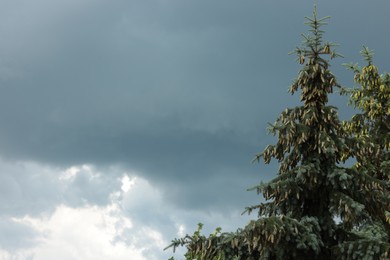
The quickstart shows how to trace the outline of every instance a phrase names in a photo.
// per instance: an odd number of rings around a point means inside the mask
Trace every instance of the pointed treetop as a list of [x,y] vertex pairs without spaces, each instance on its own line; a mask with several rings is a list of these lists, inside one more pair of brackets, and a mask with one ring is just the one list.
[[301,46],[296,48],[293,52],[289,54],[295,53],[298,57],[297,59],[301,65],[305,63],[305,62],[314,63],[320,60],[324,63],[326,61],[319,57],[324,54],[326,55],[330,55],[331,60],[332,59],[338,56],[342,57],[343,56],[335,52],[334,47],[338,45],[332,42],[327,42],[323,43],[323,39],[322,39],[324,31],[320,29],[322,26],[327,24],[326,20],[330,18],[330,15],[319,19],[317,15],[316,5],[314,5],[313,16],[311,17],[305,17],[306,20],[305,23],[307,25],[311,28],[308,34],[302,34],[303,42]]
[[363,57],[368,63],[370,66],[372,63],[372,59],[374,54],[374,50],[370,50],[368,47],[364,46],[363,45],[363,50],[361,51],[360,52]]

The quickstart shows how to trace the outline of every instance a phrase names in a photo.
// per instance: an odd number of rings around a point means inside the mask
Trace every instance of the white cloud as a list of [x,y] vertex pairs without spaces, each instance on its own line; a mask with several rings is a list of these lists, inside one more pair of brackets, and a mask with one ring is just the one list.
[[[32,217],[26,216],[22,218],[15,218],[14,221],[28,225],[35,229],[41,234],[38,244],[34,247],[17,253],[13,255],[9,252],[3,252],[4,259],[13,259],[11,256],[17,259],[22,259],[27,255],[33,255],[35,259],[73,259],[77,260],[112,259],[118,260],[125,259],[143,260],[151,258],[144,255],[144,251],[152,247],[156,246],[161,248],[164,244],[161,233],[148,227],[135,228],[131,220],[122,214],[119,207],[114,203],[104,207],[92,206],[88,206],[80,208],[73,208],[63,205],[58,206],[52,215],[44,217]],[[116,238],[121,237],[125,234],[132,234],[134,244],[129,244]],[[139,239],[136,237],[147,239],[147,243],[137,243]]]
[[[161,204],[162,200],[160,192],[147,181],[131,172],[124,173],[114,167],[101,170],[92,165],[76,165],[63,169],[46,166],[32,162],[12,162],[1,159],[0,164],[0,178],[3,182],[3,187],[11,187],[10,192],[2,191],[5,204],[12,198],[15,204],[24,209],[16,214],[13,209],[4,207],[3,216],[0,220],[0,238],[7,242],[6,246],[0,244],[0,260],[36,259],[40,260],[53,259],[115,259],[132,259],[136,260],[168,258],[169,253],[162,250],[168,243],[164,236],[159,223],[152,225],[141,217],[133,220],[131,215],[142,216],[146,202],[155,205]],[[36,201],[41,201],[41,205],[33,212],[24,204],[26,199],[32,204]],[[132,197],[133,203],[124,210],[124,198]],[[106,197],[107,203],[102,204],[99,197]],[[25,198],[24,195],[35,194],[34,198]],[[156,211],[157,216],[168,213]],[[14,198],[15,192],[15,188],[19,195]],[[75,204],[75,200],[81,201]]]
[[59,175],[59,180],[70,180],[74,179],[74,178],[79,171],[80,173],[80,169],[77,167],[73,166],[69,168],[62,172],[60,176]]
[[[142,256],[142,249],[136,249],[119,242],[113,243],[112,241],[119,231],[124,227],[116,228],[116,224],[122,221],[120,217],[112,215],[111,209],[107,208],[100,208],[95,206],[80,208],[72,208],[64,206],[59,206],[56,210],[54,214],[47,219],[33,219],[25,218],[20,220],[30,224],[38,230],[45,234],[39,246],[32,250],[36,259],[119,259],[128,259],[130,255],[134,260],[142,260],[147,258]],[[131,220],[126,220],[125,223],[131,224]]]
[[145,179],[139,177],[133,179],[132,182],[133,183],[131,188],[129,188],[124,196],[124,207],[130,210],[138,209],[147,207],[156,210],[163,206],[162,199],[162,195],[158,189],[152,185]]
[[128,192],[133,185],[134,185],[136,181],[136,177],[134,177],[130,179],[130,178],[126,173],[122,178],[121,180],[122,184],[121,189],[124,193]]
[[29,252],[23,252],[11,253],[7,251],[3,250],[0,249],[0,259],[3,260],[33,260],[34,258],[33,254],[32,254]]
[[[118,167],[99,168],[93,165],[75,165],[65,168],[56,168],[34,162],[17,162],[0,159],[0,193],[3,204],[0,219],[0,260],[33,259],[37,260],[64,259],[86,260],[93,259],[113,259],[152,260],[167,259],[174,254],[170,250],[162,251],[172,239],[193,232],[199,220],[205,224],[205,233],[212,232],[214,227],[236,227],[242,220],[237,212],[229,214],[209,213],[199,210],[191,210],[179,208],[166,197],[166,193],[151,181],[144,178],[142,174],[128,169],[124,170]],[[179,249],[176,258],[182,256],[185,249]]]

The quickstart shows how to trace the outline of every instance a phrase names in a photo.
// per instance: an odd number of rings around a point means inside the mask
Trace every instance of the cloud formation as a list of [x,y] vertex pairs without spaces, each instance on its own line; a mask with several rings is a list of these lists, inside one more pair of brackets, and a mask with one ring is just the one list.
[[[276,163],[268,167],[249,164],[254,155],[274,139],[266,134],[266,122],[273,122],[280,110],[298,104],[298,97],[292,97],[285,91],[300,68],[288,54],[300,42],[299,35],[304,32],[303,17],[312,14],[312,4],[287,1],[239,1],[230,0],[204,1],[159,0],[143,1],[14,0],[0,2],[0,159],[0,259],[49,259],[61,243],[65,244],[63,255],[77,259],[91,259],[98,254],[119,253],[106,258],[119,259],[130,252],[140,259],[160,259],[170,254],[157,249],[179,233],[191,232],[200,220],[211,230],[218,225],[231,230],[248,220],[239,214],[245,206],[255,204],[260,198],[245,189],[276,174]],[[383,30],[389,22],[390,1],[355,1],[353,6],[346,2],[331,0],[318,5],[319,15],[332,15],[326,30],[326,39],[340,43],[340,51],[347,58],[333,62],[332,68],[342,84],[352,85],[351,78],[339,63],[362,60],[357,55],[363,44],[376,50],[375,62],[385,70],[389,57],[390,38]],[[71,248],[79,248],[87,239],[77,240],[78,232],[94,237],[86,246],[89,250],[71,256]],[[336,97],[331,100],[346,114],[346,100]],[[78,231],[66,227],[78,226]]]
[[[244,223],[248,218],[241,218],[238,210],[224,216],[211,212],[205,214],[203,210],[194,210],[190,211],[180,208],[164,198],[162,191],[152,185],[148,181],[134,173],[120,172],[118,168],[104,169],[104,173],[95,167],[84,165],[71,167],[67,169],[52,168],[34,163],[18,163],[2,160],[0,165],[5,168],[11,169],[15,172],[19,171],[23,173],[14,180],[10,179],[3,179],[4,185],[10,186],[14,181],[21,191],[21,195],[15,199],[15,207],[24,209],[16,211],[12,208],[4,208],[0,220],[0,259],[81,259],[128,259],[129,255],[133,259],[167,259],[173,254],[169,251],[165,252],[161,250],[168,245],[170,240],[184,232],[191,232],[199,219],[203,220],[210,231],[215,226],[223,223],[227,226],[234,226]],[[40,187],[46,194],[36,194],[33,198],[26,188],[32,189],[29,184],[32,179],[37,183],[41,183]],[[46,185],[56,187],[56,189],[47,190],[42,187]],[[27,200],[26,204],[16,204]],[[13,197],[4,193],[4,197]],[[46,181],[51,176],[50,183]],[[35,207],[35,211],[28,208]]]

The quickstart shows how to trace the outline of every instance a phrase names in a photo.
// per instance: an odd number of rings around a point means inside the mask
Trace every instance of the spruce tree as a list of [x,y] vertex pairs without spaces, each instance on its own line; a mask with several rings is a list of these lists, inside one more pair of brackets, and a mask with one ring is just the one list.
[[[359,174],[363,173],[367,174],[373,178],[381,180],[383,184],[380,188],[372,189],[369,195],[375,203],[372,204],[367,208],[374,217],[375,222],[367,224],[362,230],[370,233],[383,242],[387,240],[387,248],[390,252],[390,73],[379,74],[378,68],[373,63],[373,52],[366,47],[360,52],[368,64],[362,68],[355,64],[349,64],[345,65],[354,72],[354,81],[360,86],[349,89],[343,89],[343,94],[350,94],[350,103],[361,112],[353,116],[351,120],[344,122],[344,127],[350,136],[350,156],[355,157],[356,162],[352,168]],[[381,188],[383,185],[385,189]]]
[[[268,182],[260,184],[252,188],[263,195],[265,202],[247,208],[246,212],[258,211],[258,217],[243,228],[231,233],[221,233],[219,228],[208,237],[200,234],[201,227],[191,236],[173,240],[170,247],[187,246],[186,259],[257,259],[330,259],[334,257],[340,259],[354,259],[351,257],[373,257],[386,259],[386,244],[379,244],[378,248],[368,251],[359,250],[356,246],[368,237],[358,232],[360,226],[373,221],[368,206],[373,202],[371,197],[364,197],[374,188],[383,189],[383,182],[363,172],[357,176],[355,169],[342,168],[342,163],[347,159],[350,152],[348,145],[349,139],[338,117],[337,108],[327,105],[329,95],[338,84],[335,77],[330,71],[329,61],[325,57],[333,58],[337,56],[332,43],[324,42],[321,28],[327,18],[318,19],[315,8],[312,17],[307,17],[307,23],[310,27],[309,34],[303,35],[304,43],[293,52],[297,54],[299,63],[304,65],[290,88],[292,94],[300,91],[302,106],[288,108],[280,114],[275,123],[270,125],[269,131],[278,137],[277,143],[266,147],[262,153],[256,156],[255,160],[263,159],[267,165],[273,157],[279,162],[277,177]],[[357,254],[351,250],[357,250]]]

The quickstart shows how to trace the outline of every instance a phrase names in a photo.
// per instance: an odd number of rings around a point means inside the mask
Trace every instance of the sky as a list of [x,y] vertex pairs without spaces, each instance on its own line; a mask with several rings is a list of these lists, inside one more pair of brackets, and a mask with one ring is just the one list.
[[[280,112],[287,107],[299,105],[299,95],[292,96],[286,91],[300,69],[295,56],[287,54],[302,42],[301,34],[307,32],[303,17],[312,15],[314,1],[218,0],[0,0],[0,260],[99,259],[160,260],[174,256],[183,260],[182,255],[163,250],[173,239],[195,231],[198,222],[205,223],[205,234],[220,226],[223,231],[233,231],[257,216],[240,216],[245,207],[259,203],[262,198],[247,189],[276,175],[278,165],[251,164],[255,154],[276,140],[266,132],[267,122],[274,122]],[[381,71],[389,71],[390,37],[388,33],[390,2],[386,0],[327,1],[317,1],[318,16],[331,16],[325,31],[325,40],[341,44],[336,49],[345,56],[331,61],[331,69],[342,85],[353,87],[353,75],[343,67],[342,63],[356,62],[365,65],[359,53],[363,45],[375,50],[374,61]],[[334,93],[329,102],[339,107],[340,117],[346,119],[354,112],[347,105],[347,98]]]

